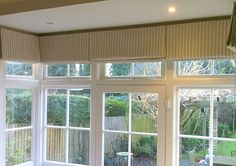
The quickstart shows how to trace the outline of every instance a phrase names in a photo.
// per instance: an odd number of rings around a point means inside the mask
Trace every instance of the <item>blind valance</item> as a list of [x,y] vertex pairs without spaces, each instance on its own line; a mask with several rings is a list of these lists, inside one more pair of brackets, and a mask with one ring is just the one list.
[[85,32],[59,35],[37,36],[23,33],[3,28],[1,28],[1,58],[6,61],[32,62],[53,63],[76,63],[99,62],[128,61],[139,61],[160,60],[164,59],[171,60],[183,60],[206,59],[231,58],[235,58],[235,54],[226,47],[226,42],[230,25],[230,19],[222,20],[187,23],[182,24],[142,27],[122,29]]
[[0,29],[1,33],[1,50],[2,60],[7,61],[29,62],[32,63],[40,62],[40,55],[39,42],[39,38],[36,36],[16,31],[3,28]]
[[218,20],[214,21],[210,21],[191,23],[171,25],[167,26],[167,60],[184,60],[205,59],[227,58],[231,58],[234,56],[233,52],[227,49],[226,44],[227,37],[230,24],[230,20]]
[[50,36],[44,36],[40,37],[41,62],[44,63],[68,63],[89,62],[89,33],[77,33],[73,34],[58,35]]
[[137,60],[164,59],[166,54],[165,39],[165,26],[157,26],[155,27],[147,27],[139,28],[123,29],[117,30],[99,31],[90,33],[90,61],[118,61]]

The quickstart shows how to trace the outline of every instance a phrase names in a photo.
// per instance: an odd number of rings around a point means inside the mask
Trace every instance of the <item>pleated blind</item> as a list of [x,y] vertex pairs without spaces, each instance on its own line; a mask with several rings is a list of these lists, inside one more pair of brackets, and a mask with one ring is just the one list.
[[39,38],[36,36],[32,35],[15,31],[3,28],[1,28],[1,46],[2,60],[7,61],[11,61],[26,62],[33,63],[40,62],[40,57]]
[[116,30],[100,31],[90,33],[90,61],[116,61],[139,60],[145,60],[160,59],[164,59],[166,54],[165,39],[165,26],[159,26],[155,27],[136,28]]
[[43,63],[80,63],[89,62],[89,34],[87,33],[76,33],[74,34],[57,35],[51,36],[44,36],[40,37],[41,61]]
[[205,59],[229,58],[231,58],[234,56],[233,52],[227,49],[226,45],[227,37],[230,25],[230,20],[217,20],[215,21],[209,21],[192,23],[180,24],[173,25],[167,26],[167,60],[184,60]]

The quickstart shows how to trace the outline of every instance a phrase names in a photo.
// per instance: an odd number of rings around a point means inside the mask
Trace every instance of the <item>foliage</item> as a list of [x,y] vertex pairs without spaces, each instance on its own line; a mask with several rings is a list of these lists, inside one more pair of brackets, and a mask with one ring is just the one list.
[[70,75],[73,76],[90,76],[90,64],[71,64],[70,67]]
[[20,126],[31,125],[31,118],[32,100],[32,94],[31,90],[17,89],[7,89],[6,94],[7,92],[6,99],[6,121],[8,125],[12,125],[17,124]]
[[48,72],[47,70],[48,76],[66,76],[67,74],[67,65],[65,64],[51,64],[53,65],[48,65]]
[[28,64],[16,63],[7,63],[7,75],[16,75],[27,76],[31,76],[32,74],[32,64]]
[[115,76],[126,76],[130,75],[132,65],[130,64],[132,63],[122,64],[115,63],[111,64],[111,70],[109,71],[110,75]]
[[230,130],[229,125],[220,123],[218,125],[218,136],[223,137],[227,137],[228,138],[232,135],[232,131]]
[[[70,94],[70,124],[77,127],[80,126],[80,127],[88,124],[89,123],[90,115],[90,98],[87,96],[82,96],[74,95]],[[66,122],[66,103],[67,95],[65,94],[50,94],[49,96],[48,94],[47,109],[47,120],[49,124],[51,124],[65,126]]]
[[[64,64],[50,64],[52,65],[48,65],[48,76],[69,76],[76,77],[81,76],[90,76],[90,64],[68,64],[70,65]],[[68,74],[68,69],[69,71],[69,75]]]
[[142,137],[136,142],[132,144],[132,152],[134,153],[135,157],[148,157],[152,158],[156,156],[157,148],[156,138],[153,136],[149,137]]
[[184,139],[183,137],[182,142],[182,144],[184,149],[182,150],[186,151],[190,151],[194,149],[196,150],[200,149],[201,144],[201,140],[197,139]]
[[26,141],[26,146],[25,144],[24,148],[17,148],[17,143],[16,141],[12,141],[6,144],[6,148],[7,160],[6,165],[10,165],[8,166],[20,164],[26,161],[28,161],[30,160],[31,152],[31,136],[27,136],[29,137],[23,138],[23,141]]
[[234,74],[236,72],[235,67],[235,60],[222,59],[222,60],[215,61],[214,68],[214,73],[217,74]]
[[90,123],[90,97],[88,96],[84,96],[70,95],[70,114],[69,112],[70,118],[70,124],[71,126],[80,127],[89,127]]
[[187,61],[183,61],[179,62],[179,68],[178,73],[181,75],[206,75],[213,74],[217,75],[224,74],[234,74],[235,72],[235,60],[229,59],[224,59],[220,60],[203,60]]
[[128,101],[126,100],[121,99],[117,98],[108,98],[106,99],[105,112],[106,116],[111,116],[109,117],[116,116],[126,116],[126,115],[128,112]]

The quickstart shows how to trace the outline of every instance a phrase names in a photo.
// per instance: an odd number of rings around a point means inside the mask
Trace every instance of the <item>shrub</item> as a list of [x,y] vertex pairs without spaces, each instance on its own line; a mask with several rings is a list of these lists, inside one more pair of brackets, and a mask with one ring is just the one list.
[[114,98],[107,98],[105,106],[105,110],[106,116],[111,116],[109,117],[116,116],[125,116],[128,112],[128,103],[127,99],[126,101],[122,99],[116,98],[112,99]]
[[156,140],[157,139],[153,136],[149,137],[141,137],[137,142],[133,143],[132,147],[132,151],[134,152],[135,157],[147,157],[154,158],[156,155],[157,149]]

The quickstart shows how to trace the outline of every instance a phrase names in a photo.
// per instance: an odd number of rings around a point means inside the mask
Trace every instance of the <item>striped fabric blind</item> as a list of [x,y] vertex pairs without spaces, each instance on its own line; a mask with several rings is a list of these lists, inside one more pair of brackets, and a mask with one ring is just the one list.
[[92,32],[90,34],[90,57],[91,61],[116,61],[139,60],[145,60],[160,59],[164,59],[166,54],[165,39],[165,26],[157,26],[159,27],[154,27],[134,28],[130,29],[112,30]]
[[73,34],[58,35],[50,36],[44,36],[40,37],[41,60],[42,63],[77,63],[77,62],[81,63],[85,62],[89,62],[89,34],[87,33],[77,33]]
[[1,42],[2,60],[7,61],[27,62],[31,63],[35,63],[40,61],[40,55],[39,42],[39,38],[36,36],[19,32],[3,28],[1,28]]
[[230,20],[217,20],[213,21],[199,22],[193,23],[179,24],[167,26],[167,60],[184,60],[205,59],[229,58],[231,58],[234,56],[233,52],[227,49],[226,44],[228,32],[230,24]]

